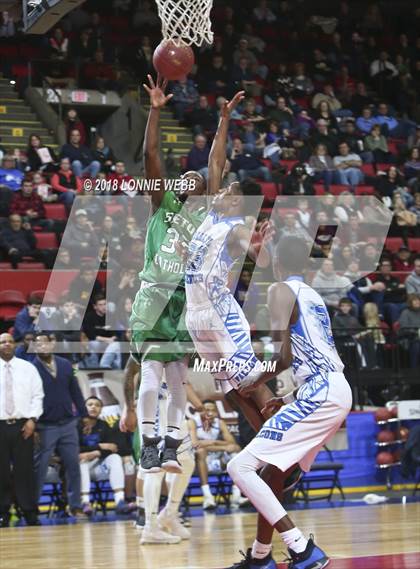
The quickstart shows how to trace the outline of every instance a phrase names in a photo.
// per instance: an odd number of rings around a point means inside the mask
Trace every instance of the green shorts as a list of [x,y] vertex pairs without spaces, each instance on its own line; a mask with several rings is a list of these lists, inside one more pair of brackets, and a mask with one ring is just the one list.
[[[137,360],[148,359],[156,360],[165,362],[176,361],[183,358],[187,354],[193,352],[184,343],[193,343],[185,326],[185,309],[186,299],[184,287],[179,287],[174,290],[156,285],[142,288],[137,294],[133,304],[130,320],[131,338],[131,350]],[[143,346],[144,343],[153,343],[157,347],[151,346]],[[164,346],[170,343],[167,353]]]

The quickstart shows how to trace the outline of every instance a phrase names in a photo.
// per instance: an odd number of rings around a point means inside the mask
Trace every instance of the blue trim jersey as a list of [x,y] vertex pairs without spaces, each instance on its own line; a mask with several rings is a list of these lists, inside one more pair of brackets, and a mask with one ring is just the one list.
[[212,209],[194,234],[188,248],[188,257],[185,276],[185,285],[188,310],[200,309],[212,306],[223,320],[229,314],[232,297],[228,284],[229,273],[234,261],[229,255],[227,242],[229,234],[236,225],[244,223],[244,219],[240,217],[221,217]]
[[333,337],[330,318],[324,301],[316,291],[302,281],[295,277],[285,281],[295,295],[299,311],[299,318],[295,325],[291,326],[291,340],[293,360],[292,366],[294,375],[299,384],[317,375],[326,375],[332,372],[343,372],[344,365],[336,349]]

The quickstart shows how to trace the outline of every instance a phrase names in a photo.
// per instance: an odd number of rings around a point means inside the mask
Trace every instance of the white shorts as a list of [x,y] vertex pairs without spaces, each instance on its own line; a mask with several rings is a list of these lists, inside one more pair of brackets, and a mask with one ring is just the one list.
[[187,329],[201,358],[210,364],[210,370],[216,380],[220,380],[224,393],[237,389],[241,381],[250,375],[257,375],[261,373],[260,362],[256,357],[252,345],[249,324],[240,306],[232,296],[230,300],[229,313],[223,317],[219,315],[213,306],[197,309],[192,309],[187,307],[186,320]]
[[352,401],[352,393],[344,374],[340,372],[321,376],[315,376],[307,381],[299,388],[296,401],[283,407],[272,417],[266,421],[257,435],[246,448],[251,454],[261,461],[275,466],[284,472],[295,464],[299,464],[303,471],[308,472],[318,453],[326,443],[336,432],[340,427],[351,409]]

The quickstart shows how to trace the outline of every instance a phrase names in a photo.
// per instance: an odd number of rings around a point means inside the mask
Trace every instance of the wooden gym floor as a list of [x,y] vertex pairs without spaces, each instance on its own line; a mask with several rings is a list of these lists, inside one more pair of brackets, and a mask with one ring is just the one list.
[[[239,513],[220,516],[212,514],[192,518],[192,539],[177,545],[139,545],[139,535],[132,522],[93,523],[85,522],[69,525],[54,525],[31,528],[9,528],[0,530],[0,569],[20,569],[26,567],[32,569],[220,569],[240,560],[238,549],[246,550],[254,538],[256,515]],[[420,569],[420,502],[407,504],[330,508],[291,512],[296,523],[306,534],[313,532],[318,543],[325,548],[333,559],[328,569]],[[274,550],[276,561],[281,562],[284,558],[285,546],[276,538]]]

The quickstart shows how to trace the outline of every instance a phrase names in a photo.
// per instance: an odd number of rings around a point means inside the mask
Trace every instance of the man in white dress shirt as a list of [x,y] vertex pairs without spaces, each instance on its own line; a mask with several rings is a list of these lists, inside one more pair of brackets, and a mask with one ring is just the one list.
[[[15,344],[13,338],[10,334],[4,333],[0,335],[0,439],[1,443],[0,460],[0,527],[8,527],[10,518],[9,512],[12,501],[14,495],[28,525],[39,525],[33,454],[34,446],[34,433],[37,421],[43,410],[43,400],[44,394],[42,380],[36,368],[29,362],[15,357]],[[11,470],[13,464],[13,489]]]

